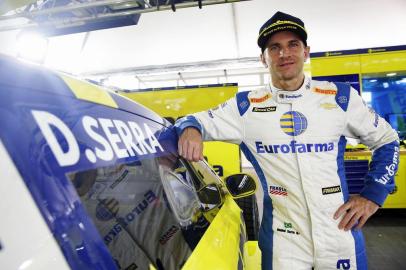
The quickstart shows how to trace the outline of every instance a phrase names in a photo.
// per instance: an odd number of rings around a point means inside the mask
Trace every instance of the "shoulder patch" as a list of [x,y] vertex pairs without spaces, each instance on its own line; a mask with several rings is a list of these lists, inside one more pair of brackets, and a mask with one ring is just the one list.
[[250,106],[250,101],[248,97],[249,91],[244,91],[246,92],[240,92],[236,94],[236,98],[237,106],[241,117],[247,111]]
[[314,88],[313,90],[315,93],[329,95],[335,95],[337,94],[337,90],[330,89],[326,89]]
[[269,93],[261,97],[257,98],[251,98],[249,99],[251,103],[260,103],[264,101],[265,101],[271,97],[271,93],[270,95]]
[[336,103],[344,110],[342,111],[347,111],[350,95],[350,89],[351,91],[350,85],[349,85],[345,83],[334,82],[334,83],[337,87],[337,93],[335,97]]

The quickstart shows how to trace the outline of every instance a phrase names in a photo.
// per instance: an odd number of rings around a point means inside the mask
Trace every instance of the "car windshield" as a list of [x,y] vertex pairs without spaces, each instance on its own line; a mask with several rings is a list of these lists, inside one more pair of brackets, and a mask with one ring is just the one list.
[[69,174],[70,179],[75,187],[80,199],[115,261],[119,269],[149,269],[150,263],[158,269],[179,269],[186,261],[209,225],[200,210],[200,206],[193,183],[194,177],[181,161],[173,155],[151,159],[147,159],[127,164],[122,164],[111,167],[105,167]]

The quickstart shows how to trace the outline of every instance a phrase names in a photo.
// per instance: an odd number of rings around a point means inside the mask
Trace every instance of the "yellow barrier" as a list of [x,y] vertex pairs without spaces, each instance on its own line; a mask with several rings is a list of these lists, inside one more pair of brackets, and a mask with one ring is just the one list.
[[[168,119],[172,122],[178,118],[194,112],[203,111],[214,107],[224,102],[235,95],[237,91],[237,85],[223,85],[225,86],[205,87],[199,87],[193,88],[155,91],[135,92],[120,92],[120,94],[138,102],[151,109],[162,116]],[[241,171],[239,146],[222,142],[204,142],[204,155],[217,173],[221,177],[237,173]]]

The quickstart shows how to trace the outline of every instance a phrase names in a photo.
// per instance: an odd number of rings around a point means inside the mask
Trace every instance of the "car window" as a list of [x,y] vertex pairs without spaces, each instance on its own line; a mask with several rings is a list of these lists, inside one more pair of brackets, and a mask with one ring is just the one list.
[[109,250],[119,269],[149,269],[150,263],[158,269],[179,269],[186,261],[209,225],[200,211],[200,206],[193,183],[193,177],[184,165],[184,163],[174,156],[169,155],[152,159],[147,159],[130,163],[72,173],[68,175],[78,194],[81,201]]

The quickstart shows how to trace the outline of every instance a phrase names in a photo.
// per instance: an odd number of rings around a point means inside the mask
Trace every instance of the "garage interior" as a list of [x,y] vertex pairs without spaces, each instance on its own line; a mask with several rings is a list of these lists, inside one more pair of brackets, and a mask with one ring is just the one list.
[[[340,52],[368,48],[386,48],[406,45],[406,0],[373,1],[367,0],[352,1],[348,0],[334,1],[312,0],[308,1],[282,0],[93,0],[19,0],[15,1],[1,1],[0,6],[0,53],[13,56],[32,63],[79,77],[115,91],[126,90],[131,92],[159,90],[163,88],[174,89],[202,85],[216,85],[238,83],[238,91],[257,90],[270,82],[269,73],[259,61],[260,51],[256,43],[259,26],[278,10],[296,15],[304,20],[309,33],[308,43],[312,53]],[[395,209],[380,209],[368,222],[364,230],[367,248],[369,269],[404,269],[406,262],[406,206]],[[250,163],[242,156],[241,167],[244,172],[255,173]],[[398,72],[400,84],[406,97],[406,73]],[[262,206],[262,196],[259,190],[257,198],[260,210]],[[406,65],[401,71],[406,71]]]

